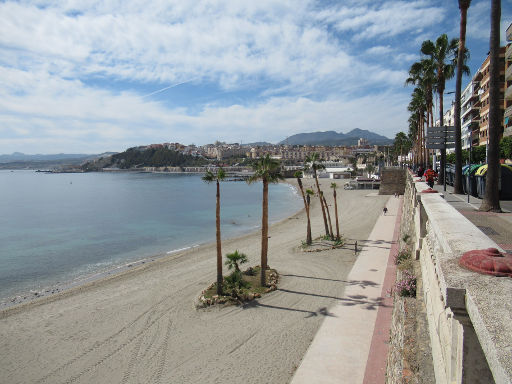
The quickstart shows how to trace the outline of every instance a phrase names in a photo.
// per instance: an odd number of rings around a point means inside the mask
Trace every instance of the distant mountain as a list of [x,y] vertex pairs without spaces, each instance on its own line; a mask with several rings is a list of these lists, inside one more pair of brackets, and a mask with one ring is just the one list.
[[278,144],[299,145],[339,145],[346,146],[357,145],[358,140],[361,138],[367,139],[370,145],[389,145],[393,143],[393,140],[381,135],[369,131],[356,128],[347,133],[338,133],[334,131],[304,133],[293,135],[278,143]]
[[108,152],[100,154],[55,154],[45,155],[39,154],[33,155],[29,155],[18,152],[8,155],[0,155],[0,169],[53,169],[62,168],[70,166],[77,166],[88,161],[109,156],[117,152]]
[[[15,162],[22,162],[45,161],[56,161],[72,159],[87,159],[93,157],[99,156],[100,155],[80,154],[49,154],[47,155],[43,154],[39,154],[31,155],[18,152],[15,152],[9,155],[0,155],[0,163]],[[104,155],[109,155],[107,154],[101,154]]]
[[242,146],[254,147],[255,146],[269,146],[274,144],[267,142],[252,142],[254,143],[242,144]]

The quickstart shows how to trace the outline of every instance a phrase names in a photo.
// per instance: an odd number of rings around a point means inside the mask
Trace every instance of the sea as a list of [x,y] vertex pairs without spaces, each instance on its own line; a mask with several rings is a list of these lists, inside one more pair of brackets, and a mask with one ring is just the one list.
[[[200,175],[180,174],[121,172],[109,173],[51,173],[1,170],[0,175],[0,302],[6,302],[17,295],[38,295],[54,291],[56,286],[70,286],[94,276],[138,263],[143,263],[156,257],[215,241],[215,217],[216,185],[203,182]],[[261,224],[262,183],[248,184],[244,182],[221,182],[221,223],[222,239],[231,238],[257,230]],[[277,222],[302,209],[302,200],[295,189],[287,184],[271,184],[269,188],[269,222]]]

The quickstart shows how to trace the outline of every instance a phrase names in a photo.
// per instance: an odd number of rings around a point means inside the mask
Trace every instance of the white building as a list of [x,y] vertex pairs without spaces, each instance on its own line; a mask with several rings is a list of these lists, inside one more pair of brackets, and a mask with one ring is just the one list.
[[480,82],[481,74],[477,73],[471,82],[466,87],[461,96],[461,131],[462,149],[469,149],[472,138],[472,132],[475,131],[478,138],[478,133],[480,118],[480,105],[478,92],[480,88],[479,86]]

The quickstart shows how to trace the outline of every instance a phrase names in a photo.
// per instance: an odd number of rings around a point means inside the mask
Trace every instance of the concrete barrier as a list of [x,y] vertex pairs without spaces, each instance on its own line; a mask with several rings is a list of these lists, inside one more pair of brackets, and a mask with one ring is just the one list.
[[415,182],[413,176],[407,173],[402,222],[402,233],[408,235],[413,244],[413,252],[420,261],[424,290],[424,301],[426,307],[435,374],[437,383],[512,383],[512,278],[489,276],[470,271],[459,266],[458,261],[462,254],[473,249],[500,248],[453,207],[444,201],[443,196],[439,194],[422,194],[428,187],[424,182]]

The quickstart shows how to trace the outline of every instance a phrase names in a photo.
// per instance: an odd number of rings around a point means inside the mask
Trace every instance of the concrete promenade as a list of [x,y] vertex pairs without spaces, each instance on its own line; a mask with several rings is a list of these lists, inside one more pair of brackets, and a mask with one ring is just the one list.
[[434,188],[444,195],[444,199],[468,219],[487,236],[497,243],[505,252],[512,253],[512,201],[500,201],[500,205],[503,213],[483,212],[478,211],[483,200],[470,195],[468,203],[468,195],[457,194],[453,194],[453,186],[447,185],[445,192],[442,185],[435,185]]
[[379,217],[367,241],[363,242],[361,250],[347,280],[344,295],[329,311],[292,380],[292,384],[313,383],[385,383],[385,371],[393,302],[389,292],[394,285],[396,272],[393,257],[397,250],[403,197],[397,198],[391,196],[387,203],[388,213]]

